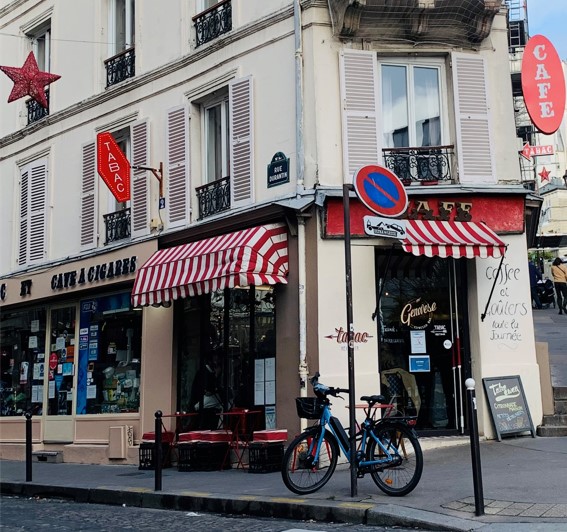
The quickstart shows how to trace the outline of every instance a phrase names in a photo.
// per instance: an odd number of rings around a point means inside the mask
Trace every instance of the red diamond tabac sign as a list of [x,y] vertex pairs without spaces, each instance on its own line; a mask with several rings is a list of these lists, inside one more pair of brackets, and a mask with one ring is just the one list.
[[102,132],[97,135],[97,171],[112,193],[118,202],[125,202],[130,200],[130,163],[112,136],[109,132]]

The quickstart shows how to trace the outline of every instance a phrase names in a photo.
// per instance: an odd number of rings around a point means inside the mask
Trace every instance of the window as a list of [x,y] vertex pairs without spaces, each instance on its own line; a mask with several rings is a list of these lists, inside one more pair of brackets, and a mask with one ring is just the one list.
[[44,372],[47,364],[45,344],[46,322],[46,312],[44,307],[30,310],[12,312],[3,310],[0,319],[0,416],[20,416],[29,410],[34,415],[41,415],[43,411],[43,396]]
[[[50,72],[51,67],[50,63],[51,47],[51,21],[49,19],[27,33],[32,45],[32,50],[36,59],[39,71]],[[48,105],[47,109],[32,98],[27,100],[26,104],[28,116],[28,124],[38,121],[49,114],[49,89],[45,89]]]
[[21,168],[19,218],[19,241],[18,262],[20,266],[41,262],[45,257],[46,252],[47,210],[47,159],[41,159]]
[[135,74],[135,54],[134,50],[135,36],[135,19],[134,0],[110,0],[109,19],[109,58],[105,62],[107,76],[106,83],[107,88],[134,76]]
[[111,40],[111,46],[110,55],[115,55],[134,46],[135,38],[135,4],[134,0],[112,0],[111,4],[109,25]]
[[205,172],[207,184],[229,175],[229,153],[228,98],[222,100],[204,107],[204,127],[205,149]]
[[440,68],[433,66],[381,64],[381,76],[383,133],[383,145],[390,148],[407,147],[438,146],[442,144],[441,99]]
[[142,313],[131,309],[129,291],[81,301],[80,310],[79,365],[77,383],[77,414],[100,414],[134,412],[139,411],[140,397],[141,339],[142,333]]
[[[261,411],[275,408],[276,377],[275,373],[276,347],[275,294],[272,286],[224,289],[200,296],[187,298],[176,303],[179,317],[176,328],[179,349],[178,370],[178,411],[198,412],[199,416],[189,418],[192,426],[203,428],[215,428],[219,421],[215,407],[206,403],[203,374],[208,362],[214,361],[217,371],[218,401],[225,410],[232,408],[249,408]],[[255,419],[256,430],[264,428],[264,419]]]

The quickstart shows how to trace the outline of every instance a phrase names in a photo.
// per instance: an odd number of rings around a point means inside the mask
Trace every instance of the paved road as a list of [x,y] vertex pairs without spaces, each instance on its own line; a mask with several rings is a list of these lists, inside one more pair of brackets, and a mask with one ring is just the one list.
[[[63,532],[67,531],[80,532],[162,531],[223,532],[228,530],[235,532],[301,532],[305,531],[384,532],[392,528],[333,523],[302,522],[279,519],[221,515],[198,512],[188,512],[127,507],[121,507],[70,502],[52,499],[32,498],[2,497],[1,502],[1,518],[0,531],[5,532],[17,532],[41,530]],[[409,530],[396,528],[397,531]]]

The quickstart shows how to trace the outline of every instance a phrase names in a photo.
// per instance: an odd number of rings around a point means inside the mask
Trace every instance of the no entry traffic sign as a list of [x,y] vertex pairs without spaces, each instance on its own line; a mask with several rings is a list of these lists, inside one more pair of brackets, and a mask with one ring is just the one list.
[[368,165],[359,169],[354,175],[353,184],[358,197],[370,210],[382,216],[391,217],[397,217],[404,213],[407,209],[408,199],[405,187],[397,176],[387,168],[377,165]]

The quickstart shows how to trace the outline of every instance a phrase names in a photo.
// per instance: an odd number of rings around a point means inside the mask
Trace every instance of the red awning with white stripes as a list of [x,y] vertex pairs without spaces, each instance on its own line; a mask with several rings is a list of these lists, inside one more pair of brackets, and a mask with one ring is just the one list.
[[252,228],[158,251],[138,270],[132,293],[132,306],[157,305],[181,298],[210,292],[227,287],[287,283],[288,263],[287,230],[284,224],[272,224]]
[[423,220],[406,220],[406,236],[402,241],[403,249],[417,256],[422,255],[430,257],[437,256],[441,257],[468,258],[478,257],[483,258],[491,257],[498,258],[505,254],[506,244],[484,223],[468,222]]

